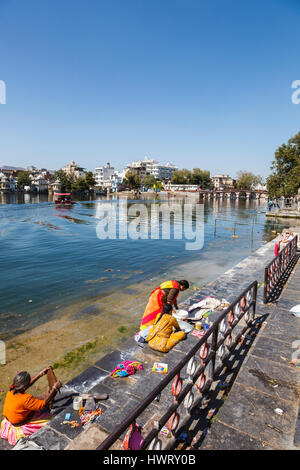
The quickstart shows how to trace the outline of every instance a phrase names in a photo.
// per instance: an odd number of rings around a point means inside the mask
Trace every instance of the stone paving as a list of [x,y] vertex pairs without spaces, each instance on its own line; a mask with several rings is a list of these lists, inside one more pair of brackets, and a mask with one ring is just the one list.
[[[27,440],[45,450],[66,449],[95,449],[130,412],[135,409],[164,376],[152,372],[153,362],[167,362],[170,370],[178,363],[197,341],[195,337],[189,336],[166,355],[152,350],[147,346],[141,349],[132,337],[114,351],[101,358],[89,368],[66,384],[56,399],[53,411],[54,416],[50,423]],[[269,425],[280,428],[281,434],[266,425],[264,437],[265,448],[279,448],[291,445],[293,428],[288,424],[294,423],[297,412],[295,384],[298,384],[298,369],[288,365],[288,359],[291,355],[291,343],[297,335],[296,328],[300,321],[287,312],[287,306],[296,304],[296,293],[297,281],[294,276],[289,285],[292,297],[283,296],[277,305],[262,306],[262,287],[258,291],[258,302],[261,313],[272,314],[272,323],[268,319],[267,324],[258,336],[256,344],[256,357],[251,353],[249,357],[256,364],[249,363],[251,370],[260,371],[261,362],[270,364],[270,369],[262,368],[271,377],[276,376],[278,387],[271,391],[262,390],[259,373],[253,374],[242,367],[240,374],[218,416],[218,420],[211,428],[201,448],[222,448],[222,441],[230,448],[258,448],[262,446],[253,429],[249,427],[249,433],[245,433],[245,425],[241,425],[246,416],[251,416],[252,428],[256,426],[254,416],[248,412],[257,413],[257,418],[262,416],[261,410],[266,406],[264,413]],[[234,267],[193,295],[180,308],[186,308],[206,295],[212,295],[219,299],[224,298],[231,302],[254,280],[262,283],[264,276],[264,267],[274,256],[274,240],[259,249]],[[108,393],[108,400],[97,402],[103,412],[88,429],[80,427],[74,428],[62,423],[66,413],[71,413],[71,420],[79,421],[78,412],[73,410],[72,397],[75,393]],[[170,386],[161,395],[160,400],[152,403],[139,417],[138,422],[144,429],[145,433],[152,428],[153,422],[159,418],[171,403]],[[143,364],[143,370],[137,372],[132,377],[112,379],[110,373],[118,363],[125,360],[137,360]],[[113,449],[122,449],[123,434],[114,445]],[[278,416],[272,409],[278,407],[284,410],[283,416]],[[10,448],[5,441],[1,440],[0,448]],[[271,442],[270,434],[277,432],[277,439]],[[252,409],[250,405],[253,401],[256,407]],[[284,369],[290,374],[285,376]],[[239,438],[242,443],[237,447]],[[287,382],[291,386],[281,385]],[[241,390],[247,391],[241,395]],[[241,434],[245,440],[241,440]]]
[[[260,303],[257,308],[257,315],[263,315],[264,319],[261,330],[250,349],[244,364],[238,374],[227,399],[222,407],[201,448],[205,450],[235,450],[240,449],[255,450],[259,449],[286,450],[300,449],[300,423],[299,414],[300,392],[300,366],[291,363],[294,354],[297,358],[297,339],[300,347],[300,320],[289,312],[290,308],[300,303],[300,264],[299,260],[277,303],[264,305]],[[276,414],[275,409],[282,410],[282,414]]]

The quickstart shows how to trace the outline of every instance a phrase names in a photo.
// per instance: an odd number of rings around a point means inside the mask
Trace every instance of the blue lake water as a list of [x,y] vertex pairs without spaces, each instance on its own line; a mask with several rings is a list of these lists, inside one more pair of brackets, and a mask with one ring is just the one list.
[[[92,299],[110,295],[117,290],[130,292],[130,287],[140,285],[152,279],[163,280],[176,267],[181,266],[181,278],[187,278],[193,286],[211,280],[277,235],[273,232],[282,231],[282,226],[265,218],[266,204],[255,201],[234,201],[226,200],[205,202],[203,206],[204,248],[197,250],[186,250],[186,240],[164,239],[99,239],[97,232],[99,204],[118,205],[118,200],[98,197],[94,200],[79,200],[70,208],[55,206],[48,196],[9,195],[1,199],[0,210],[0,262],[1,274],[0,297],[0,334],[31,328],[50,319],[58,308],[74,304],[81,299]],[[128,201],[128,207],[138,203],[143,203],[150,215],[153,200]],[[188,269],[189,263],[199,262],[197,271]],[[177,223],[171,221],[171,236]],[[194,217],[193,223],[203,223]],[[129,217],[130,222],[135,218]]]

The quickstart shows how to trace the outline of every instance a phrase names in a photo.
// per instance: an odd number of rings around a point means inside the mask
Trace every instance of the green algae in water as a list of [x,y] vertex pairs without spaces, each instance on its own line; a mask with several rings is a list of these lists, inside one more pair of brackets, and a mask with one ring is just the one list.
[[73,368],[79,365],[86,357],[90,353],[97,347],[99,340],[97,337],[94,341],[88,342],[83,345],[79,347],[74,349],[66,354],[61,360],[54,363],[52,367],[56,369],[60,367],[65,368]]
[[127,328],[125,326],[121,326],[118,328],[118,332],[123,333],[127,331]]

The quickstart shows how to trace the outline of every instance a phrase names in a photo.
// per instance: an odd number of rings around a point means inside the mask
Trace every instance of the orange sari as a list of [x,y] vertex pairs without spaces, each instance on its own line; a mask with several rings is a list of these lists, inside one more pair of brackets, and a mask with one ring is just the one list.
[[[168,289],[175,288],[179,290],[179,283],[176,281],[167,281],[162,283],[159,287],[152,291],[141,322],[140,329],[141,330],[145,329],[154,324],[157,317],[162,311],[164,303],[163,300],[165,294],[163,289]],[[178,293],[174,298],[172,304],[173,305],[177,299]]]

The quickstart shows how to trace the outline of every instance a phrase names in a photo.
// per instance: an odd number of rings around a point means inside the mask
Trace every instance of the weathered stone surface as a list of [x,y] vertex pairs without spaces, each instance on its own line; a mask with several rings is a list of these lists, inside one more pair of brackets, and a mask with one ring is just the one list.
[[259,439],[254,438],[243,432],[236,430],[231,427],[227,426],[220,422],[217,422],[212,428],[205,439],[205,443],[201,448],[201,450],[277,450],[268,444]]
[[48,425],[47,426],[38,431],[31,436],[30,441],[31,441],[42,447],[46,450],[61,450],[65,449],[70,442],[70,440],[66,437],[56,433],[54,430],[50,429]]
[[237,383],[254,388],[259,391],[271,395],[275,398],[279,398],[293,402],[297,402],[300,397],[300,375],[296,368],[288,367],[283,367],[279,364],[265,359],[256,357],[254,348],[253,354],[251,354],[247,361],[243,366],[241,371],[237,379]]
[[114,368],[119,364],[124,361],[131,360],[135,360],[135,358],[130,351],[121,350],[116,350],[111,353],[103,357],[98,361],[94,364],[95,366],[111,373]]
[[[61,412],[53,418],[47,426],[58,432],[58,433],[67,437],[72,440],[82,431],[82,427],[80,423],[80,419],[78,411],[74,410],[72,405],[67,407]],[[72,428],[69,424],[62,424],[65,419],[65,415],[69,412],[71,416],[69,421],[75,421],[79,423],[79,427]]]
[[92,388],[96,385],[102,382],[105,378],[109,376],[108,371],[101,369],[97,367],[92,366],[71,380],[66,384],[69,389],[76,391],[80,393],[86,393]]
[[[101,429],[97,424],[93,423],[87,430],[85,430],[71,442],[66,446],[65,450],[96,450],[100,443],[104,441],[109,434]],[[118,448],[122,449],[122,444],[120,441]]]
[[293,351],[290,344],[279,340],[262,335],[260,335],[256,343],[255,348],[255,356],[268,359],[274,362],[277,362],[281,364],[287,365],[290,360],[291,360],[291,356]]
[[[110,433],[119,424],[133,411],[141,404],[141,401],[134,397],[129,395],[130,394],[123,393],[122,400],[115,403],[114,406],[110,406],[102,415],[96,418],[95,422],[105,431]],[[142,426],[149,421],[149,420],[154,414],[155,405],[151,405],[139,416],[137,420],[138,424]],[[123,432],[120,438],[123,439],[127,431]]]
[[300,321],[296,324],[296,318],[287,309],[278,308],[271,317],[271,321],[266,320],[267,323],[263,331],[263,336],[267,336],[274,339],[285,342],[291,346],[293,341],[296,339],[300,339]]
[[[245,387],[237,383],[235,383],[226,402],[226,406],[222,407],[218,415],[218,421],[243,432],[247,429],[247,434],[259,440],[261,439],[273,447],[285,449],[292,447],[294,438],[294,427],[290,423],[295,423],[298,412],[298,405],[294,403],[259,392],[251,388]],[[278,408],[284,411],[281,417],[274,410]]]

